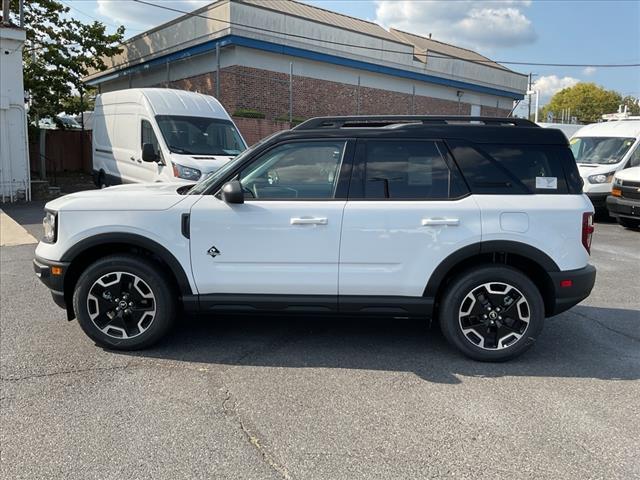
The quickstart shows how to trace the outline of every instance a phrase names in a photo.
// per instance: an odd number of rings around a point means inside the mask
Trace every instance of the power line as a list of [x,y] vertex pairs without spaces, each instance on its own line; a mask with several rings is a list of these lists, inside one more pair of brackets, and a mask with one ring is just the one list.
[[130,0],[138,3],[193,17],[198,17],[210,20],[218,21],[233,26],[241,27],[269,33],[307,40],[356,48],[387,53],[395,53],[415,56],[429,58],[454,59],[467,62],[480,64],[487,63],[491,64],[493,63],[515,65],[560,67],[578,67],[582,68],[586,67],[607,68],[640,67],[640,63],[625,63],[597,64],[593,63],[585,64],[553,63],[513,61],[507,61],[471,59],[466,59],[454,56],[436,55],[429,53],[421,54],[417,54],[410,52],[386,49],[321,39],[259,27],[239,23],[206,15],[157,4],[143,0]]

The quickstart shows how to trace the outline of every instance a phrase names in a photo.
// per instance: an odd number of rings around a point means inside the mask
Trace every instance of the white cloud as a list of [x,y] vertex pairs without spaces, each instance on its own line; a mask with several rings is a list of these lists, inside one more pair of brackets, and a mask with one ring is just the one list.
[[566,76],[561,78],[556,75],[540,76],[534,83],[533,90],[540,90],[540,105],[547,103],[552,96],[559,91],[565,88],[572,87],[581,81],[577,78]]
[[589,76],[590,76],[596,73],[598,68],[589,66],[589,67],[584,68],[582,72],[583,72],[584,75]]
[[[97,0],[97,13],[110,22],[124,25],[127,30],[144,30],[152,28],[165,22],[182,15],[180,12],[174,12],[165,9],[130,1]],[[172,1],[152,2],[168,7],[188,12],[205,5],[212,3],[211,0],[206,1],[200,0],[176,0]]]
[[534,27],[523,11],[532,2],[524,0],[484,1],[472,0],[446,1],[429,0],[418,2],[407,0],[377,0],[376,21],[386,27],[391,27],[427,36],[431,33],[434,39],[476,49],[516,46],[533,43],[537,37]]

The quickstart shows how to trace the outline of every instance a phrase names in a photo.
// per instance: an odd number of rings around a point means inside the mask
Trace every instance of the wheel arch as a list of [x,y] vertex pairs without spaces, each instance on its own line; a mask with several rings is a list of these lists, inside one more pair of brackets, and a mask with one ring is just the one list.
[[75,317],[71,299],[78,279],[87,266],[100,258],[117,253],[131,253],[143,255],[150,258],[164,270],[169,276],[173,285],[180,296],[193,294],[189,279],[182,265],[170,251],[155,241],[140,235],[131,233],[106,233],[92,236],[77,243],[62,255],[61,261],[70,263],[64,278],[64,294],[68,317],[71,319]]
[[467,269],[485,264],[489,265],[494,264],[508,265],[518,269],[528,276],[538,288],[543,298],[545,306],[545,313],[549,316],[555,309],[555,293],[552,279],[548,272],[557,272],[561,270],[554,260],[544,252],[530,245],[515,241],[487,241],[468,245],[454,252],[444,259],[433,272],[426,285],[423,295],[435,299],[435,310],[447,286],[452,279]]

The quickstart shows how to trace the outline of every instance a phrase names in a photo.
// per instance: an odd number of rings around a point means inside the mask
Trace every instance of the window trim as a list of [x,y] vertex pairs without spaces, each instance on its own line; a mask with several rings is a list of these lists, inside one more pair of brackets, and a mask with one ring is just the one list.
[[332,197],[312,198],[266,198],[258,199],[245,197],[245,202],[300,202],[309,201],[311,202],[347,200],[349,191],[350,181],[352,174],[352,167],[356,141],[352,138],[342,137],[314,137],[312,138],[305,138],[285,140],[266,146],[247,159],[241,164],[236,166],[227,176],[211,187],[212,194],[218,198],[221,198],[221,189],[228,182],[238,178],[240,172],[262,158],[273,150],[281,146],[298,143],[329,142],[344,142],[345,146],[334,194]]
[[[404,137],[400,138],[358,138],[357,142],[348,198],[349,201],[365,202],[432,202],[455,201],[463,199],[471,194],[469,187],[459,169],[447,147],[443,140],[438,138],[425,138]],[[367,145],[372,142],[378,143],[383,142],[392,142],[399,143],[412,142],[428,142],[434,144],[450,174],[450,182],[456,178],[459,184],[465,191],[462,195],[451,197],[451,183],[449,189],[449,195],[444,198],[425,197],[417,198],[365,198],[365,173]]]

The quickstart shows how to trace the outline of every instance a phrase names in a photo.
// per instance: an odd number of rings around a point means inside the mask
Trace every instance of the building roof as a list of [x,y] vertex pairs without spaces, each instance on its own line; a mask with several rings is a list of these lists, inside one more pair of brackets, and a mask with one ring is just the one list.
[[390,33],[394,35],[399,39],[406,43],[412,44],[417,52],[416,57],[420,62],[428,63],[429,54],[454,58],[458,58],[466,61],[477,62],[483,65],[509,71],[511,70],[472,50],[456,46],[429,38],[391,28]]
[[376,37],[396,43],[409,43],[392,34],[376,23],[349,16],[293,0],[231,0],[236,3],[245,3],[254,6],[316,22]]

